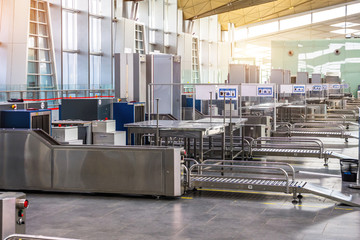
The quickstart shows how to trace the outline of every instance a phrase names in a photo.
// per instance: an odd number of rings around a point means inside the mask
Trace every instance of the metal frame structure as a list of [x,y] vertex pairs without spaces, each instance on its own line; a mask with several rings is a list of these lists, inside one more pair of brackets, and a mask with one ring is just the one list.
[[341,124],[325,124],[314,122],[307,122],[303,123],[298,123],[292,124],[288,123],[283,125],[287,128],[284,130],[278,130],[277,132],[273,132],[274,136],[282,135],[286,135],[287,137],[291,137],[295,136],[300,137],[322,137],[339,138],[343,138],[347,143],[349,138],[359,138],[345,131],[345,127]]
[[250,156],[279,156],[302,157],[312,157],[317,158],[324,159],[324,166],[328,166],[328,159],[332,157],[338,158],[339,156],[334,154],[330,151],[325,151],[323,143],[320,139],[312,138],[301,138],[279,137],[259,137],[261,138],[254,139],[251,143]]
[[89,192],[167,196],[175,197],[182,195],[181,182],[181,160],[183,149],[174,147],[129,147],[93,145],[62,145],[44,132],[40,130],[0,129],[0,148],[4,150],[0,152],[0,171],[4,173],[0,177],[0,188],[8,190],[32,190],[72,192]]
[[300,193],[309,193],[320,196],[352,206],[359,207],[360,202],[356,201],[350,196],[331,190],[303,181],[297,181],[295,177],[295,171],[293,167],[287,163],[271,162],[243,161],[215,160],[207,160],[202,163],[195,163],[187,170],[188,174],[187,179],[188,189],[194,189],[209,188],[209,190],[216,189],[242,190],[255,191],[260,191],[281,192],[287,194],[292,194],[294,204],[299,201],[304,197]]

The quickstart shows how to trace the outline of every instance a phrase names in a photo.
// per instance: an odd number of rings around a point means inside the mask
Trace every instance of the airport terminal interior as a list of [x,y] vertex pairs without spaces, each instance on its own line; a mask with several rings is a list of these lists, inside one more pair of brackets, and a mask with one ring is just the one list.
[[9,0],[0,0],[0,240],[151,239],[274,239],[279,240],[360,239],[360,125],[360,0]]

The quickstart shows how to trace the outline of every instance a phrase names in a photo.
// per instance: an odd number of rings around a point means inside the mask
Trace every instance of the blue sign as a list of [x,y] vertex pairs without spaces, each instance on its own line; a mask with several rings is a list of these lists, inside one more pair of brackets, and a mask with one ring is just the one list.
[[305,93],[305,86],[303,85],[294,85],[293,88],[293,93]]
[[313,91],[321,91],[323,88],[323,86],[321,85],[313,85],[312,90]]
[[237,89],[235,88],[219,88],[218,93],[218,99],[224,99],[225,96],[225,99],[236,99],[237,97]]
[[273,96],[273,88],[271,87],[257,87],[257,96]]
[[341,85],[339,84],[334,84],[330,87],[332,87],[332,89],[341,89]]

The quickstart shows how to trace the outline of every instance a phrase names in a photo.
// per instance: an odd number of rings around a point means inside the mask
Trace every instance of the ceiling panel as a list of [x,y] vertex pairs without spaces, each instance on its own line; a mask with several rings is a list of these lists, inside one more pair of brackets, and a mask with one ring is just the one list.
[[276,18],[300,13],[344,3],[353,2],[357,0],[256,0],[258,1],[250,0],[178,0],[178,8],[182,10],[184,15],[184,20],[191,20],[199,18],[218,14],[219,21],[223,30],[227,30],[228,26],[228,23],[234,23],[235,27],[246,25]]

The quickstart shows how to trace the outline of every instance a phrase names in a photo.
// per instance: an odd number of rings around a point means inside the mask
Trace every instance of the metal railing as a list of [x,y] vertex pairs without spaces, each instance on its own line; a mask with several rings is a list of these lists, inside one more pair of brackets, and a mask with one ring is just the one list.
[[254,149],[284,149],[307,150],[318,150],[319,152],[319,158],[323,158],[324,150],[324,145],[322,141],[318,139],[314,138],[301,138],[281,137],[262,137],[255,139],[251,142],[251,147],[250,154],[252,157]]
[[50,105],[54,106],[59,104],[61,99],[74,98],[114,98],[114,89],[67,89],[65,90],[4,90],[0,91],[0,102],[5,102],[11,99],[21,99],[25,101],[37,102],[42,102],[47,101],[49,106]]
[[[246,178],[249,178],[261,180],[285,181],[285,193],[290,193],[289,188],[290,181],[289,180],[289,175],[293,176],[292,177],[292,181],[296,180],[295,179],[295,172],[291,166],[287,164],[281,164],[291,168],[289,172],[280,167],[273,167],[279,163],[272,164],[271,162],[266,163],[270,166],[250,165],[255,163],[253,162],[240,162],[243,164],[248,164],[246,165],[234,165],[239,163],[239,161],[217,160],[207,160],[207,163],[195,164],[189,168],[188,183],[188,187],[191,189],[192,178],[197,177],[213,177],[235,179],[239,179],[244,178],[243,174],[251,173],[253,177],[246,176]],[[279,175],[283,175],[283,178],[271,177],[269,175]],[[262,178],[258,175],[268,175],[267,177]],[[230,176],[224,176],[227,172]],[[213,175],[216,173],[221,175]],[[214,164],[210,164],[211,161]],[[270,171],[272,172],[265,172]]]

